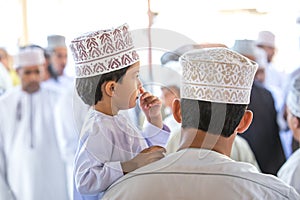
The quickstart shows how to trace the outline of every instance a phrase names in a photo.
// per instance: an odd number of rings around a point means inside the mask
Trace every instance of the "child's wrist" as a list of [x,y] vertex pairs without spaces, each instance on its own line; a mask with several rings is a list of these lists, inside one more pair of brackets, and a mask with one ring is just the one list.
[[163,128],[163,126],[162,117],[160,116],[155,117],[147,118],[147,121],[151,124],[161,129]]

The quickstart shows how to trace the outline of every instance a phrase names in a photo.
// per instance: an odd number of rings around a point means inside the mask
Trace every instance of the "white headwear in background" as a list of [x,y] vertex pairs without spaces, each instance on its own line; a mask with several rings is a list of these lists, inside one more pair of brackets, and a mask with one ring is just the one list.
[[132,37],[127,24],[112,29],[106,30],[101,30],[93,32],[86,33],[78,37],[71,41],[70,47],[75,63],[76,78],[90,77],[115,71],[124,68],[133,64],[139,61],[139,57],[134,48]]
[[250,100],[250,95],[255,73],[258,67],[257,63],[232,50],[226,48],[221,47],[217,48],[207,48],[189,51],[179,58],[183,68],[181,92],[182,98],[196,100],[200,100],[219,103],[246,104],[249,104]]
[[234,46],[232,47],[232,51],[233,50],[243,55],[253,56],[254,58],[254,49],[255,45],[254,40],[251,40],[245,39],[243,40],[235,40]]
[[66,47],[65,38],[64,36],[58,35],[49,35],[47,38],[48,45],[47,48],[48,51],[52,51],[56,48],[61,47]]
[[294,115],[300,118],[300,75],[297,75],[296,77],[292,79],[292,82],[290,87],[289,90],[287,98],[287,106],[292,113]]
[[256,41],[256,45],[259,46],[266,46],[270,47],[275,48],[275,36],[272,32],[268,31],[261,31],[260,33],[259,31],[258,37]]
[[22,49],[21,49],[14,59],[16,67],[16,68],[33,66],[37,65],[41,65],[44,64],[45,60],[44,53],[42,50],[42,49],[35,47],[30,47]]
[[260,68],[265,68],[267,65],[267,56],[266,52],[262,49],[255,46],[255,41],[253,40],[243,39],[245,40],[235,40],[234,46],[231,49],[245,56],[248,56],[253,57],[254,61],[256,61],[258,64]]

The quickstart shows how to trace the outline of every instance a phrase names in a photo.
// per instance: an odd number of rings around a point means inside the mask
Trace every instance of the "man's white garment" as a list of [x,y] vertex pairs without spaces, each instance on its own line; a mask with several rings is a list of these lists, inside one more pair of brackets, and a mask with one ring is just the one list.
[[297,150],[297,151],[292,154],[286,162],[280,169],[278,172],[278,177],[288,184],[294,187],[298,192],[300,195],[300,149]]
[[51,78],[47,80],[42,82],[43,87],[56,91],[59,93],[64,93],[64,91],[73,85],[74,79],[74,78],[69,76],[65,74],[62,75],[57,77],[57,80],[56,80],[53,78]]
[[104,195],[102,199],[109,200],[117,199],[132,200],[144,199],[142,200],[159,199],[169,200],[178,199],[210,199],[214,200],[221,199],[227,200],[240,199],[288,199],[299,200],[300,197],[295,190],[274,176],[259,173],[253,165],[241,162],[237,162],[224,155],[211,150],[199,149],[187,149],[171,154],[160,160],[130,173],[122,178],[110,187]]
[[268,89],[268,86],[274,86],[281,89],[282,90],[284,86],[285,82],[286,74],[284,72],[280,72],[272,63],[269,63],[267,67],[265,69],[265,79],[264,84]]
[[[248,143],[245,139],[238,135],[237,135],[234,140],[230,157],[234,160],[236,161],[247,162],[253,164],[260,172],[260,169],[257,162],[253,152],[250,147]],[[180,145],[181,133],[181,129],[177,129],[177,131],[175,132],[170,136],[168,141],[166,147],[167,154],[173,153],[177,151]]]
[[[141,133],[123,114],[120,114],[113,116],[106,115],[91,108],[88,113],[81,131],[79,147],[75,156],[75,162],[74,175],[76,190],[74,195],[74,199],[96,199],[102,195],[102,192],[106,190],[111,184],[124,175],[121,165],[121,162],[127,161],[131,159],[144,149],[150,146],[155,145],[164,146],[169,136],[169,132],[158,128],[148,123],[144,132]],[[94,195],[89,197],[83,195]]]
[[[42,89],[32,94],[28,94],[17,87],[2,96],[0,102],[0,134],[1,140],[0,166],[0,170],[1,176],[7,184],[7,186],[13,193],[17,200],[67,200],[66,178],[64,167],[59,150],[57,145],[54,124],[53,111],[56,95],[49,91]],[[5,193],[0,189],[0,198]]]

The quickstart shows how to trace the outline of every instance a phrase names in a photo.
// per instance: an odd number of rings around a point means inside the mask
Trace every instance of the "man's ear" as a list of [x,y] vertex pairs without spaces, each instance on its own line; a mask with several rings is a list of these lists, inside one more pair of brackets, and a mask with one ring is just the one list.
[[114,93],[116,86],[116,82],[114,81],[109,81],[104,84],[104,88],[102,89],[104,89],[104,93],[109,96],[112,97]]
[[252,111],[248,110],[246,110],[237,128],[236,127],[236,131],[239,133],[242,133],[246,131],[249,127],[251,123],[253,118],[253,114]]
[[291,123],[290,122],[291,125],[291,129],[293,130],[297,130],[295,129],[300,128],[300,124],[298,118],[294,116],[292,116]]
[[172,111],[174,119],[179,123],[183,122],[182,121],[181,110],[180,99],[176,98],[173,100],[172,107]]

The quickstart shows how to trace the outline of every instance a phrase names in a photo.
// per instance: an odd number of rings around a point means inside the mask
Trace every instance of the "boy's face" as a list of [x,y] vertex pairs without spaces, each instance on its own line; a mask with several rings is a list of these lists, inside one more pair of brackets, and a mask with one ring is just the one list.
[[112,100],[114,105],[120,110],[132,108],[136,106],[136,100],[138,99],[140,91],[142,84],[139,78],[140,63],[138,62],[131,66],[130,66],[125,75],[120,79],[116,85],[116,86]]

